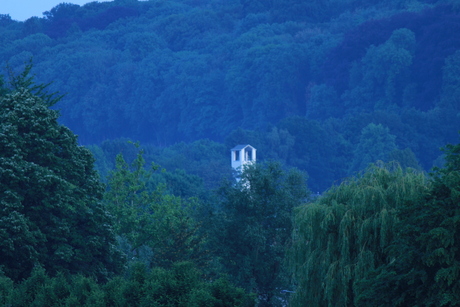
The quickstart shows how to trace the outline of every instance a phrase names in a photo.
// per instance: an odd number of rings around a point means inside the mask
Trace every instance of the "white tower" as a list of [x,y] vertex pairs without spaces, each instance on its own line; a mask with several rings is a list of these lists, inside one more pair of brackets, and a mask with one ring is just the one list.
[[[250,145],[237,145],[237,146],[231,149],[231,165],[234,170],[240,174],[243,170],[245,166],[252,164],[254,164],[256,160],[256,149]],[[236,179],[239,181],[239,178]]]

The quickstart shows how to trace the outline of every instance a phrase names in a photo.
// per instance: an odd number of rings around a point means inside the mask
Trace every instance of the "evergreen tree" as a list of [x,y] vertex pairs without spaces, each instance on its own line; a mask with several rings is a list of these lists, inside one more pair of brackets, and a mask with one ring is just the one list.
[[77,138],[69,129],[57,123],[58,112],[49,109],[46,101],[32,94],[28,89],[20,87],[0,99],[0,192],[0,264],[6,275],[16,281],[26,278],[35,266],[42,266],[49,274],[54,275],[60,271],[71,273],[80,273],[93,275],[102,281],[122,269],[122,259],[115,247],[115,238],[111,228],[111,221],[101,203],[103,188],[93,167],[94,160],[89,151],[77,144]]

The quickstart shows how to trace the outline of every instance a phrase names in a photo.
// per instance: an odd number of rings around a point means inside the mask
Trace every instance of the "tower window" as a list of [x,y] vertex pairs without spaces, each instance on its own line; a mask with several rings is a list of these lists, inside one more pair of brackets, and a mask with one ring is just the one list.
[[246,159],[247,161],[251,161],[252,159],[252,150],[248,148],[249,149],[244,150],[246,151]]

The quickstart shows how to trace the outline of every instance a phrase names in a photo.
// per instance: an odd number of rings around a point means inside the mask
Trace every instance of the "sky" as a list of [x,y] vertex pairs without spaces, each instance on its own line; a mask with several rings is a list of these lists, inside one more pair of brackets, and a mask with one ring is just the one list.
[[[9,14],[13,20],[23,21],[33,16],[43,17],[42,13],[50,10],[57,5],[61,3],[71,3],[81,5],[83,5],[89,2],[94,2],[94,0],[0,0],[0,14]],[[97,2],[109,1],[111,0],[100,0]]]

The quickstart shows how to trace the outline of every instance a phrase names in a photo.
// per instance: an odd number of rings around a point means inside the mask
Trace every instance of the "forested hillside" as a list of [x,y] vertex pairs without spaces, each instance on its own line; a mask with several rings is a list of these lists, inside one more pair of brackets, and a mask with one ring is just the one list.
[[[162,155],[162,150],[179,142],[191,142],[207,139],[226,146],[220,153],[227,155],[229,149],[238,143],[250,143],[258,149],[259,159],[275,159],[307,171],[313,191],[323,191],[333,183],[377,160],[397,160],[404,166],[420,167],[427,170],[437,163],[439,146],[455,140],[460,127],[458,91],[460,79],[460,15],[456,1],[294,1],[191,0],[155,1],[118,0],[104,3],[91,2],[83,6],[62,3],[43,14],[18,23],[5,14],[0,19],[0,59],[18,73],[32,57],[37,80],[45,83],[54,80],[50,88],[67,94],[55,107],[61,110],[61,122],[78,135],[80,144],[100,146],[103,141],[126,138],[138,141]],[[172,168],[185,168],[179,164]],[[201,175],[188,169],[193,175]]]
[[[286,306],[457,306],[460,301],[460,265],[459,244],[460,145],[446,145],[458,143],[460,124],[460,4],[453,0],[324,1],[266,0],[117,0],[109,2],[92,2],[82,6],[63,3],[38,16],[19,23],[6,15],[0,15],[0,262],[0,306]],[[236,183],[230,165],[230,149],[239,143],[257,147],[257,163],[245,169]],[[435,165],[430,178],[425,174]]]

